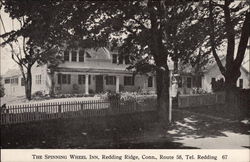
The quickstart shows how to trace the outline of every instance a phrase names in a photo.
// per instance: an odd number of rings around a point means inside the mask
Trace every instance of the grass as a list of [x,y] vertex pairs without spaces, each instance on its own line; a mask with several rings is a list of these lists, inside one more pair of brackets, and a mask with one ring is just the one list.
[[[197,138],[203,138],[210,137],[214,138],[224,136],[223,132],[226,131],[243,134],[249,134],[247,125],[240,123],[226,123],[222,121],[218,121],[208,118],[201,117],[183,112],[174,112],[173,116],[174,122],[168,125],[166,130],[162,130],[161,126],[157,121],[157,113],[153,111],[151,112],[137,113],[124,115],[100,117],[83,119],[84,118],[54,120],[38,122],[33,122],[20,124],[1,126],[1,147],[9,149],[11,148],[18,149],[42,148],[51,149],[65,149],[69,148],[98,149],[151,149],[155,148],[160,149],[179,149],[196,148],[189,146],[184,146],[183,143],[178,142],[178,140],[188,137]],[[163,131],[164,133],[162,138],[161,136]]]

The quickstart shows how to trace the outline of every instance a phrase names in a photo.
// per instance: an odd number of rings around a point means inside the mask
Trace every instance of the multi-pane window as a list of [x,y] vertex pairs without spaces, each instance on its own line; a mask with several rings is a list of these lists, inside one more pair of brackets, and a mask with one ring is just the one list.
[[202,85],[202,81],[201,76],[194,76],[193,79],[193,87],[196,87],[201,88]]
[[25,85],[25,81],[24,78],[21,78],[21,86],[24,86]]
[[[85,84],[85,75],[78,75],[78,84]],[[91,83],[91,78],[90,74],[88,80],[90,86]]]
[[134,85],[134,77],[128,76],[124,76],[124,83],[125,87],[127,85]]
[[197,80],[197,87],[201,88],[202,86],[202,80],[201,76],[198,76],[196,82]]
[[192,82],[192,78],[191,77],[187,77],[187,88],[191,88]]
[[123,64],[123,56],[121,55],[119,55],[118,61],[119,59],[119,64]]
[[153,78],[154,77],[150,76],[148,78],[148,87],[152,87],[153,85]]
[[37,84],[41,84],[41,75],[36,75],[35,78],[35,83]]
[[10,82],[12,83],[10,84],[18,84],[18,78],[11,78]]
[[76,50],[72,50],[71,53],[71,60],[72,62],[76,62],[77,60],[77,54]]
[[113,54],[112,57],[112,63],[116,64],[117,62],[117,54]]
[[116,83],[116,77],[114,76],[107,76],[106,79],[106,85],[115,85]]
[[239,79],[239,87],[242,88],[243,88],[243,79]]
[[66,50],[64,52],[64,61],[69,61],[69,52],[70,51]]
[[80,50],[79,53],[79,62],[84,62],[84,52],[85,54],[84,50]]
[[58,74],[58,84],[70,84],[71,82],[71,75],[69,74]]
[[5,84],[9,84],[10,83],[10,79],[8,78],[6,79],[5,80]]

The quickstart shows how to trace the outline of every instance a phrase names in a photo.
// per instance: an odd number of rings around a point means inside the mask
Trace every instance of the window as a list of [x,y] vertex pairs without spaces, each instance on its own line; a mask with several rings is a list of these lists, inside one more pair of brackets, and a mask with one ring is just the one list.
[[79,62],[84,62],[84,50],[80,50],[79,53]]
[[153,79],[151,75],[149,78],[148,76],[148,87],[152,87],[153,85]]
[[18,84],[18,78],[11,78],[10,82],[12,83],[10,84]]
[[72,62],[76,62],[77,60],[77,52],[74,50],[72,50],[71,55],[71,60]]
[[85,84],[85,75],[78,75],[78,84]]
[[6,79],[5,80],[5,84],[9,84],[10,83],[10,79],[8,78]]
[[69,74],[58,74],[58,84],[70,84],[71,82],[71,75]]
[[69,61],[69,51],[67,50],[65,51],[64,52],[64,61]]
[[187,88],[191,88],[192,82],[192,78],[191,77],[187,77]]
[[192,87],[198,87],[196,86],[197,84],[197,79],[196,78],[198,77],[194,76],[192,78]]
[[192,82],[193,80],[193,87],[201,88],[202,84],[202,81],[201,76],[194,76]]
[[118,59],[119,59],[119,64],[123,64],[123,56],[121,54]]
[[116,77],[114,76],[106,76],[106,85],[115,85],[116,83]]
[[216,79],[215,78],[211,78],[211,84],[215,83]]
[[[85,84],[85,75],[78,75],[78,84]],[[89,74],[88,82],[89,80],[89,86],[91,83],[91,77]]]
[[127,54],[125,57],[125,64],[130,64],[130,58]]
[[134,85],[134,77],[126,76],[124,78],[124,83],[125,87],[127,85]]
[[113,54],[112,57],[112,63],[116,64],[117,62],[117,54]]
[[239,86],[242,90],[243,86],[243,79],[239,79]]
[[41,84],[41,75],[36,75],[35,78],[35,83],[37,84]]
[[197,80],[197,87],[201,88],[202,86],[202,80],[201,76],[198,76],[196,82]]
[[182,77],[180,77],[178,81],[178,87],[180,87],[181,88],[183,83],[182,82]]
[[21,78],[21,86],[24,86],[25,85],[25,81],[24,78]]

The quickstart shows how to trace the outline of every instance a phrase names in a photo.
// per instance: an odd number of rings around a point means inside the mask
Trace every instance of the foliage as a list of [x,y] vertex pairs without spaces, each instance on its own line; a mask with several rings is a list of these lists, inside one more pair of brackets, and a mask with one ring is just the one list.
[[[41,64],[39,63],[56,62],[53,60],[58,60],[58,55],[60,54],[58,46],[61,46],[63,38],[65,36],[62,24],[60,24],[58,20],[62,20],[59,17],[58,8],[56,11],[56,3],[51,3],[47,1],[27,1],[23,2],[17,1],[7,1],[3,0],[1,8],[4,8],[5,12],[9,13],[10,17],[18,22],[19,22],[20,28],[9,32],[5,31],[4,23],[5,22],[1,21],[4,29],[4,33],[0,36],[3,40],[1,46],[9,45],[11,49],[11,56],[13,60],[17,63],[22,73],[24,79],[25,85],[25,91],[27,99],[31,99],[32,80],[31,67],[36,63]],[[48,4],[53,5],[50,9]],[[46,10],[48,12],[43,12]]]
[[201,88],[193,88],[192,91],[193,94],[207,94],[208,92]]
[[225,89],[225,82],[223,78],[222,78],[218,80],[216,80],[213,82],[211,82],[213,92],[224,91]]
[[121,99],[121,94],[119,93],[114,93],[110,92],[108,93],[107,94],[108,100],[113,101],[120,101]]
[[[217,1],[209,0],[208,5],[209,13],[209,27],[208,25],[210,31],[209,36],[209,46],[211,47],[212,53],[222,74],[225,78],[225,87],[228,90],[236,88],[236,83],[241,74],[240,67],[244,58],[246,49],[250,34],[249,27],[250,29],[250,23],[249,18],[250,20],[249,4],[245,1],[237,1],[231,0]],[[225,43],[227,46],[225,51],[226,61],[225,67],[222,63],[219,57],[217,52],[218,44],[218,39],[220,43]],[[235,39],[239,39],[238,47],[236,50],[236,43]]]

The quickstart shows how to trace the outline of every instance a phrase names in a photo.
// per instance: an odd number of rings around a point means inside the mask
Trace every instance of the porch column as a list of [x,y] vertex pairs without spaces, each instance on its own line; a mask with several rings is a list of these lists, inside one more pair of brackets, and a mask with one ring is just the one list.
[[116,76],[116,93],[119,93],[119,76]]
[[85,93],[86,95],[89,94],[89,75],[87,73],[85,76]]

